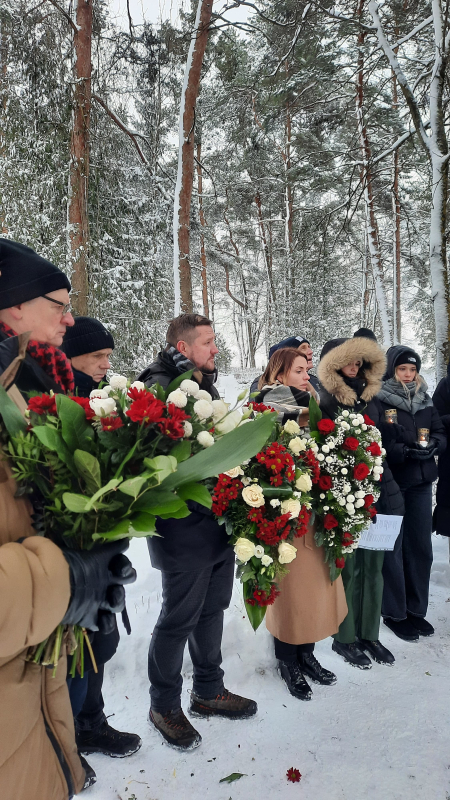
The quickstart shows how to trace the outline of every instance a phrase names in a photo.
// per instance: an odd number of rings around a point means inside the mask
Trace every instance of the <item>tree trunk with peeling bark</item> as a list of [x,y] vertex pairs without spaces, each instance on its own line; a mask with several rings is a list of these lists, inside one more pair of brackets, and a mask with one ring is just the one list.
[[198,191],[198,200],[200,228],[200,251],[202,268],[201,269],[203,310],[204,316],[209,317],[208,287],[207,280],[207,268],[205,242],[204,230],[206,223],[203,207],[203,188],[202,177],[201,154],[201,142],[197,143],[197,169]]
[[72,303],[77,315],[86,315],[88,311],[88,278],[90,246],[89,237],[88,203],[89,155],[91,100],[91,78],[92,0],[78,0],[76,8],[76,30],[74,34],[75,63],[74,68],[73,119],[70,147],[69,189],[68,210],[68,227],[70,258],[72,269],[71,281],[73,290]]

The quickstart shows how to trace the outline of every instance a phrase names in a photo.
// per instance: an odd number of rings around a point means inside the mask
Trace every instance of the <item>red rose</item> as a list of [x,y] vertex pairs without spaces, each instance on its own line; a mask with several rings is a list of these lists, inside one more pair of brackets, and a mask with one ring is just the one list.
[[345,565],[345,561],[344,557],[337,557],[335,561],[335,566],[339,569],[343,569]]
[[41,394],[30,398],[28,404],[28,410],[39,415],[48,414],[57,415],[56,400],[56,396],[51,396],[47,394]]
[[142,396],[139,398],[133,401],[126,413],[133,422],[143,423],[146,425],[161,421],[165,405],[162,401],[157,399],[151,392],[142,393]]
[[373,426],[375,426],[375,422],[366,414],[364,414],[364,420],[365,424]]
[[324,522],[323,523],[324,527],[326,530],[330,530],[336,527],[338,527],[338,522],[336,518],[331,514],[327,513],[324,518]]
[[335,431],[335,424],[332,420],[328,419],[321,419],[320,421],[319,419],[317,426],[319,431],[326,434],[331,433],[334,429]]
[[348,546],[352,544],[353,544],[353,539],[352,535],[348,532],[344,532],[342,539],[344,546]]
[[74,396],[70,398],[85,410],[86,419],[91,420],[95,415],[95,413],[91,407],[89,398]]
[[370,473],[370,469],[367,465],[363,463],[359,463],[354,467],[353,471],[353,475],[356,480],[361,481],[365,479]]
[[101,421],[102,431],[111,431],[116,430],[123,427],[123,423],[119,416],[115,415],[117,416],[102,417],[100,421]]
[[351,451],[356,451],[359,445],[359,441],[357,438],[353,437],[347,437],[344,441],[343,445],[344,449]]
[[319,486],[322,490],[327,491],[331,489],[332,487],[332,481],[331,477],[326,475],[322,475],[319,479],[318,484],[319,482]]
[[373,495],[369,494],[365,496],[364,501],[364,508],[368,508],[373,504],[374,500],[374,499]]
[[374,442],[372,442],[366,449],[366,451],[370,453],[372,456],[377,457],[382,455],[381,450],[381,449],[378,443]]
[[293,782],[299,782],[302,776],[298,769],[295,768],[291,768],[287,770],[286,776],[288,781]]
[[377,513],[376,509],[372,506],[373,507],[368,508],[369,513],[372,519],[377,515]]

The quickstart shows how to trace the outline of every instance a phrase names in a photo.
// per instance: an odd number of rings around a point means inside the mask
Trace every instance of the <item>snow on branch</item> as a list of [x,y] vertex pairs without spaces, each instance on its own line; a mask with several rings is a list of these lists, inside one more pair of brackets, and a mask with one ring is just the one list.
[[302,30],[304,22],[308,13],[312,6],[312,3],[308,3],[305,7],[302,16],[301,21],[295,33],[294,37],[290,46],[288,50],[284,56],[280,59],[275,69],[269,76],[271,78],[275,77],[283,63],[288,59],[290,55],[293,51],[296,45]]
[[66,19],[74,31],[75,34],[78,34],[78,28],[77,26],[67,11],[55,0],[48,0]]
[[415,35],[433,22],[433,15],[431,15],[420,23],[406,35],[399,40],[394,44],[392,46],[393,50],[405,43],[415,36]]

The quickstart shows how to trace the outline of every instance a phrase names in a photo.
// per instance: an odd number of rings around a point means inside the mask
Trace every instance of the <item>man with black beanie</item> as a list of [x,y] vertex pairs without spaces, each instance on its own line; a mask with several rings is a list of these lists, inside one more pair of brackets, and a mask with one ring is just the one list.
[[72,327],[67,329],[61,348],[70,360],[74,376],[76,390],[79,396],[89,397],[91,391],[97,388],[111,366],[109,359],[114,348],[114,340],[112,335],[99,320],[85,316],[75,317],[75,323]]

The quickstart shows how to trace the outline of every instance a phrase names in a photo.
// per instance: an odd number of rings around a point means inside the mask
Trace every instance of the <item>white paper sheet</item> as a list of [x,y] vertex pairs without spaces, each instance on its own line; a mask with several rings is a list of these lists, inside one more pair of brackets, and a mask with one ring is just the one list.
[[392,551],[401,528],[403,517],[399,516],[378,514],[376,524],[371,523],[369,527],[362,534],[359,543],[359,547],[364,549]]

